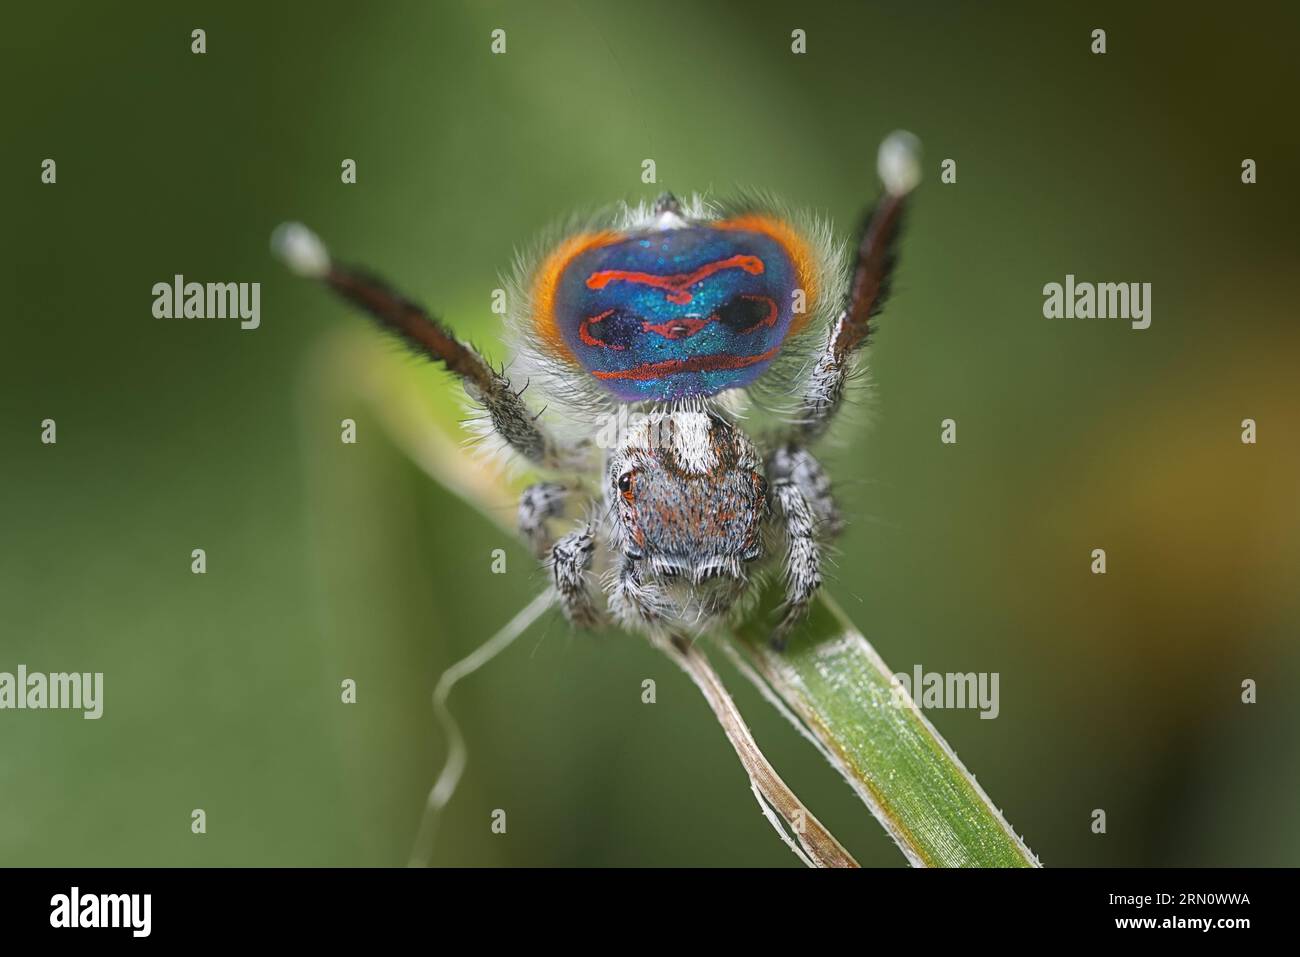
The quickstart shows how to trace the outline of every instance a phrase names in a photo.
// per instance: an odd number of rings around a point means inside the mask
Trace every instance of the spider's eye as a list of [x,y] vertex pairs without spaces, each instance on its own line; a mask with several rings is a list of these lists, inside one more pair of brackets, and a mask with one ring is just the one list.
[[618,477],[616,486],[625,499],[631,500],[634,473],[630,471],[624,473]]
[[734,298],[721,306],[716,313],[720,323],[731,331],[743,334],[754,332],[760,327],[772,325],[776,320],[778,311],[774,300],[764,296],[741,295]]

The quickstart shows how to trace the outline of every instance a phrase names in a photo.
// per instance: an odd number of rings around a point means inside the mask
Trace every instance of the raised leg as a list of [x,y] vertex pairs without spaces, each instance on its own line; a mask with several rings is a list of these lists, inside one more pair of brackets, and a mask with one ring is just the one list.
[[919,180],[919,144],[910,134],[894,133],[882,143],[878,165],[885,192],[866,216],[860,235],[845,309],[830,332],[822,354],[816,361],[805,390],[795,424],[796,438],[803,444],[822,434],[840,407],[846,382],[852,370],[855,351],[867,340],[871,318],[880,312],[887,298],[897,254],[897,246],[907,196]]
[[586,628],[594,627],[600,620],[592,596],[588,577],[595,545],[594,529],[588,525],[567,534],[557,541],[551,551],[551,566],[556,593],[562,610],[570,622],[577,627]]
[[815,517],[811,505],[792,481],[781,481],[772,483],[772,493],[778,515],[784,527],[786,538],[785,582],[786,598],[783,608],[784,613],[772,636],[772,643],[778,650],[784,647],[792,631],[805,617],[812,598],[821,584],[820,553],[814,534]]
[[340,296],[376,319],[382,326],[404,338],[418,353],[445,364],[448,371],[460,378],[469,396],[487,410],[494,430],[511,449],[539,466],[561,469],[566,464],[564,452],[537,422],[508,379],[470,347],[460,342],[438,319],[388,286],[385,282],[362,271],[332,262],[326,249],[317,236],[301,224],[292,223],[279,226],[272,238],[272,248],[297,274],[319,280]]

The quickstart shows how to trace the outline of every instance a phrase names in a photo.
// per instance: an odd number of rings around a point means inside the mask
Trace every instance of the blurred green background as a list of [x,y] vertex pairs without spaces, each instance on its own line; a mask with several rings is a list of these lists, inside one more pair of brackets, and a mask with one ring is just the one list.
[[[1297,376],[1296,14],[1263,4],[1232,15],[1175,8],[867,4],[526,2],[41,4],[12,9],[0,44],[7,116],[2,163],[6,305],[0,360],[0,669],[104,671],[105,715],[0,711],[0,864],[400,865],[444,749],[427,702],[436,676],[511,617],[543,584],[525,551],[401,459],[363,405],[323,399],[308,372],[322,338],[361,321],[269,259],[267,234],[287,217],[312,223],[338,251],[380,269],[501,360],[489,295],[517,249],[568,210],[674,191],[760,186],[827,213],[845,234],[873,192],[876,143],[899,126],[922,137],[928,157],[896,289],[870,353],[876,400],[824,453],[852,519],[828,585],[895,670],[1000,671],[1001,716],[936,711],[936,724],[1046,865],[1299,864],[1300,391]],[[550,617],[452,698],[472,750],[466,780],[446,816],[434,863],[453,865],[795,865],[760,816],[735,757],[693,687],[637,638],[577,635]],[[840,779],[737,674],[723,673],[780,772],[864,864],[901,866],[904,860]],[[1069,273],[1083,280],[1152,282],[1153,325],[1043,319],[1041,287]],[[261,281],[263,325],[153,319],[151,286],[178,273],[196,281]],[[430,402],[444,402],[456,388],[428,369]],[[359,445],[337,442],[342,414],[358,418]],[[1107,548],[1109,574],[1089,574],[1091,548]],[[491,549],[508,549],[510,574],[491,575]],[[508,54],[489,54],[489,31],[507,29]],[[39,422],[57,419],[58,445],[40,445]],[[1108,54],[1089,54],[1092,28],[1108,30]],[[1258,160],[1259,184],[1240,184],[1242,158]],[[956,186],[937,182],[945,157],[959,161]],[[937,438],[944,417],[959,421],[955,448]],[[1242,418],[1259,421],[1258,445],[1240,443]],[[1259,704],[1239,703],[1243,678],[1259,682]],[[43,158],[57,159],[58,185],[39,183]],[[207,549],[208,574],[190,574],[193,547]],[[657,679],[658,705],[640,703],[642,679]],[[358,704],[339,703],[344,677],[358,681]],[[508,834],[490,833],[492,809],[508,810]],[[1090,833],[1091,809],[1107,810],[1108,834]],[[645,157],[657,160],[659,185],[640,184]],[[807,30],[808,54],[790,54],[793,28]],[[358,161],[358,184],[340,183],[342,159]],[[209,833],[190,834],[190,809],[202,807]],[[207,55],[190,54],[193,28],[207,30]]]

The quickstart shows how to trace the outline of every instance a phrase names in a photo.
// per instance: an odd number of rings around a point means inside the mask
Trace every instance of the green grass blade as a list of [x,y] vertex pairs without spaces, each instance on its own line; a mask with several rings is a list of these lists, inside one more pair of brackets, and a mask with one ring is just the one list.
[[1037,867],[1037,859],[1010,827],[959,759],[905,692],[895,689],[889,668],[833,600],[825,595],[815,604],[806,627],[801,628],[783,652],[772,651],[767,641],[778,595],[770,595],[727,643],[738,665],[810,738],[856,791],[914,866]]

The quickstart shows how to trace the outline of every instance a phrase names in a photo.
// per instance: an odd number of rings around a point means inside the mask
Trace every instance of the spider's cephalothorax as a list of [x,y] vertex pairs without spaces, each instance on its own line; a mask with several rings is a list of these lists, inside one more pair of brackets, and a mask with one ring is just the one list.
[[[755,202],[682,204],[667,194],[652,205],[622,209],[571,228],[518,268],[512,287],[513,375],[545,398],[548,418],[529,411],[518,388],[431,316],[369,275],[331,262],[319,240],[300,225],[281,227],[274,246],[297,271],[320,279],[459,376],[504,446],[555,477],[526,488],[519,506],[519,528],[550,566],[560,604],[573,623],[589,627],[607,618],[652,636],[699,634],[746,607],[766,562],[780,563],[787,599],[773,638],[779,645],[802,618],[820,582],[820,547],[841,525],[827,476],[807,448],[837,413],[857,354],[887,293],[905,198],[919,178],[916,142],[909,134],[894,134],[882,144],[879,165],[886,192],[866,217],[857,245],[847,258],[819,222]],[[742,432],[738,411],[748,405],[747,426],[770,419],[760,435]],[[577,518],[577,527],[552,539],[554,523]]]
[[763,461],[747,437],[720,417],[696,410],[649,416],[628,435],[626,444],[608,456],[604,497],[611,520],[607,529],[608,553],[620,556],[610,608],[620,620],[631,625],[713,618],[741,598],[749,567],[765,555],[764,535],[770,511]]

